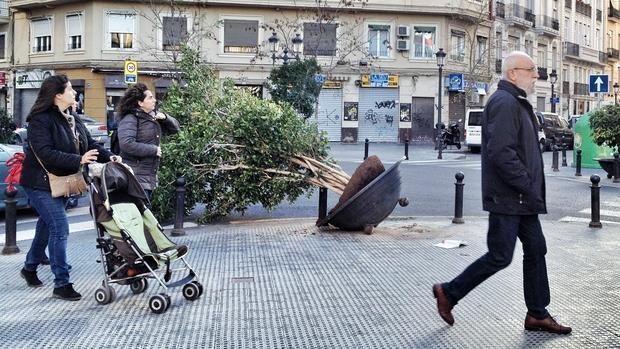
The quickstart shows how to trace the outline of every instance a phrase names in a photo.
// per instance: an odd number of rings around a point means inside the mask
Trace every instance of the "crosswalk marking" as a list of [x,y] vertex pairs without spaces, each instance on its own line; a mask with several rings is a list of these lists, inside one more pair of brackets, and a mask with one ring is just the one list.
[[[70,208],[67,212],[66,211],[67,217],[72,217],[86,215],[90,216],[89,206],[84,206],[86,207],[79,207],[71,209]],[[39,217],[35,217],[35,218],[20,220],[17,222],[20,224],[24,224],[37,222],[38,218]],[[5,222],[1,222],[3,223],[0,223],[0,230],[4,230],[5,224]]]
[[[600,215],[603,216],[620,217],[620,210],[616,211],[617,210],[610,210],[600,209]],[[578,212],[586,214],[591,214],[591,208],[587,208],[580,211]]]
[[[599,212],[601,217],[605,218],[599,221],[603,224],[614,225],[620,225],[620,198],[617,199],[604,201],[601,203]],[[563,217],[558,221],[563,222],[582,222],[587,223],[591,221],[591,215],[592,211],[591,207],[580,210],[576,216],[567,216]]]
[[[590,218],[576,217],[571,216],[567,216],[562,218],[558,221],[563,222],[579,222],[588,223],[592,220]],[[601,223],[604,224],[616,225],[620,225],[620,222],[604,220],[600,220]]]

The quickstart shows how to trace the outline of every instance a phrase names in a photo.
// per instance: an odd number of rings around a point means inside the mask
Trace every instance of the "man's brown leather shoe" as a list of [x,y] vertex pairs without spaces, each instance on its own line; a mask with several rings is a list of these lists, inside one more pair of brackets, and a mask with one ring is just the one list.
[[454,323],[454,319],[451,311],[453,307],[448,299],[445,294],[441,285],[442,284],[436,284],[432,287],[434,297],[437,299],[437,306],[439,314],[443,320],[447,323],[452,326]]
[[572,330],[572,327],[563,326],[556,322],[554,318],[550,316],[542,320],[539,320],[527,314],[524,325],[526,330],[535,331],[543,331],[558,334],[570,334]]

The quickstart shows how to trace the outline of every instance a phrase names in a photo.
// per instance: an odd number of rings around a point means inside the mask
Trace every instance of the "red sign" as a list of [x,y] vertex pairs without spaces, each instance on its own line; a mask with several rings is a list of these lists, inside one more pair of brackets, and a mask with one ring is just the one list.
[[0,72],[0,87],[5,87],[6,85],[6,73],[4,72]]

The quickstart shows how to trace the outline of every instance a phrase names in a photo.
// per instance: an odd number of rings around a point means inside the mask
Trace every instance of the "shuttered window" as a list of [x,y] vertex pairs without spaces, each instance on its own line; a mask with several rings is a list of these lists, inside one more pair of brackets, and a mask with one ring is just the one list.
[[52,50],[52,19],[48,17],[34,20],[31,21],[32,35],[32,52],[35,53],[44,52],[48,52]]
[[317,56],[336,56],[337,38],[337,24],[319,23],[304,23],[303,30],[303,51],[304,55]]
[[224,22],[224,53],[253,53],[257,51],[258,47],[258,36],[259,22],[255,20],[246,20],[226,19]]
[[70,14],[66,16],[65,24],[66,26],[66,34],[67,50],[75,50],[83,48],[82,44],[82,40],[84,33],[84,18],[83,14],[79,13],[80,14]]
[[181,44],[186,41],[188,34],[187,17],[163,17],[162,30],[163,30],[162,37],[162,50],[179,50]]
[[135,20],[137,15],[129,13],[109,13],[108,16],[109,48],[128,49],[134,48]]

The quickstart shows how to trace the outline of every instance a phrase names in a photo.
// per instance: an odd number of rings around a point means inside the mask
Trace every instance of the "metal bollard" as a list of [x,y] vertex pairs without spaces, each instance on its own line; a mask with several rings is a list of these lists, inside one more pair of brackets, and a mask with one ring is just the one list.
[[463,214],[463,190],[464,184],[463,182],[464,176],[463,172],[457,172],[455,175],[456,180],[455,187],[455,213],[453,218],[452,223],[459,224],[464,223]]
[[405,160],[409,160],[409,141],[407,138],[405,141]]
[[613,173],[613,183],[620,183],[620,155],[617,151],[616,153],[614,153]]
[[566,146],[563,146],[562,149],[562,167],[567,167],[567,161],[566,150]]
[[3,255],[15,254],[20,252],[20,251],[16,244],[16,237],[17,201],[14,197],[18,194],[16,189],[11,191],[10,192],[7,187],[5,190],[5,232],[5,244],[2,250]]
[[364,160],[366,160],[368,158],[369,146],[369,140],[367,137],[365,140],[364,156]]
[[559,170],[558,166],[559,160],[559,156],[557,146],[553,145],[552,146],[553,151],[552,156],[552,168],[554,172],[558,172]]
[[323,187],[319,188],[319,202],[318,217],[319,221],[323,219],[327,216],[327,188]]
[[599,187],[600,177],[595,174],[590,176],[590,180],[592,184],[591,187],[591,221],[589,224],[589,228],[602,228],[602,224],[600,221],[600,185]]
[[172,236],[181,236],[186,235],[185,231],[183,228],[185,209],[185,188],[186,182],[183,176],[178,176],[175,182],[176,190],[176,207],[174,227],[171,233]]
[[581,151],[580,149],[576,151],[576,171],[575,176],[582,176],[581,171],[582,149]]

